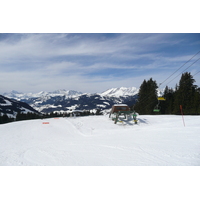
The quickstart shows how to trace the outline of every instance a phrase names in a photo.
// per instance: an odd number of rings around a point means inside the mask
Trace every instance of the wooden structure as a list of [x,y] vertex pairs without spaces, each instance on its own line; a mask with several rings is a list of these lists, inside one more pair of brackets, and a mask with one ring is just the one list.
[[130,111],[130,108],[125,104],[117,104],[113,105],[111,110],[111,114],[121,111]]
[[123,104],[117,104],[113,105],[109,115],[109,119],[110,118],[112,114],[113,115],[115,116],[111,119],[113,120],[115,124],[119,121],[119,116],[123,115],[125,120],[126,119],[127,119],[132,116],[133,117],[133,121],[134,121],[136,125],[137,123],[136,115],[137,117],[137,115],[135,111],[131,111],[129,107],[127,106],[129,105]]

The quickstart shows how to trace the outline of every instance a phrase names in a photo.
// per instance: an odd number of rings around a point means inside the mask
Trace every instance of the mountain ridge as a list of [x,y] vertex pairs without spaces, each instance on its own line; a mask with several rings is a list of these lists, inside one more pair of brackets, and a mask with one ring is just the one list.
[[97,94],[104,96],[118,96],[116,97],[123,96],[127,96],[134,95],[138,93],[138,89],[135,87],[117,87],[119,88],[114,88],[108,89],[104,91],[101,93],[95,92],[97,93],[83,93],[79,91],[71,90],[59,89],[51,92],[41,91],[37,93],[30,93],[32,92],[27,93],[19,92],[15,90],[11,90],[13,91],[7,93],[3,93],[3,96],[5,96],[9,98],[14,98],[19,100],[21,99],[37,97],[46,96],[59,96],[63,95],[68,96],[76,96],[84,94],[92,95]]
[[5,114],[10,117],[16,117],[17,113],[33,113],[40,114],[39,112],[26,103],[11,99],[2,95],[0,95],[0,112],[1,114]]
[[110,109],[113,104],[120,103],[125,103],[131,106],[134,104],[137,98],[138,89],[134,87],[125,88],[124,86],[119,88],[112,88],[105,91],[101,93],[85,93],[79,92],[72,90],[58,90],[51,92],[45,92],[43,91],[35,94],[31,93],[25,93],[25,94],[15,91],[12,93],[4,93],[5,96],[6,94],[9,98],[13,98],[19,100],[28,104],[36,110],[40,112],[48,113],[51,112],[65,112],[65,111],[78,109],[79,110],[92,110],[96,109],[101,110]]

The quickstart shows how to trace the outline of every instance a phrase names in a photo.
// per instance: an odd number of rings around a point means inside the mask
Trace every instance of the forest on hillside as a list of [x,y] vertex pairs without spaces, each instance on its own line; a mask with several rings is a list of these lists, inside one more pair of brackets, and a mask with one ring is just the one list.
[[200,113],[200,88],[196,85],[195,84],[195,80],[193,76],[188,72],[184,72],[181,77],[178,85],[176,84],[175,88],[169,88],[167,85],[162,95],[158,95],[158,85],[155,80],[154,81],[151,77],[148,81],[144,80],[140,87],[138,95],[138,99],[137,103],[133,106],[133,109],[140,114],[181,114],[181,107],[183,112],[183,113],[187,115],[199,115]]
[[[33,113],[27,112],[29,113],[18,112],[16,116],[16,118],[10,117],[9,117],[5,114],[1,115],[1,112],[0,115],[0,124],[2,124],[17,121],[27,120],[38,119],[42,119],[42,120],[47,118],[51,118],[66,117],[74,116],[74,113],[73,115],[69,113],[58,112],[44,113],[39,114],[35,113]],[[98,108],[95,113],[91,111],[87,110],[84,111],[80,113],[76,116],[83,116],[96,115],[100,115],[102,114]]]

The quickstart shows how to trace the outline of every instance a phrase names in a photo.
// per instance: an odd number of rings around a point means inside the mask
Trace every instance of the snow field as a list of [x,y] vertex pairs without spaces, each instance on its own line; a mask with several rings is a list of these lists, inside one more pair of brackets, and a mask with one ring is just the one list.
[[[23,121],[0,125],[0,165],[15,166],[19,166],[23,165],[28,166],[116,166],[200,166],[200,116],[184,116],[186,125],[184,128],[181,116],[167,115],[144,115],[138,116],[139,123],[135,124],[131,121],[116,124],[107,116],[95,116],[66,118]],[[49,122],[49,124],[41,124],[44,122]]]

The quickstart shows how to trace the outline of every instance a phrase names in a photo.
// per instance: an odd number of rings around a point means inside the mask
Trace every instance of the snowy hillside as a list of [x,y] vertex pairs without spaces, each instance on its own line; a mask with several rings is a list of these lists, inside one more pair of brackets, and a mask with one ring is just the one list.
[[18,112],[22,113],[26,113],[30,112],[31,113],[35,113],[39,114],[40,113],[27,104],[23,102],[18,101],[10,99],[1,95],[0,96],[0,115],[2,112],[2,115],[5,114],[9,117],[15,118]]
[[55,118],[40,120],[23,121],[0,125],[0,165],[28,165],[69,166],[152,166],[181,166],[185,165],[189,166],[200,165],[200,136],[199,132],[200,128],[200,116],[185,116],[185,122],[186,126],[184,128],[181,116],[166,115],[160,116],[152,116],[144,115],[138,116],[139,124],[135,124],[131,121],[114,124],[112,120],[107,116],[97,116],[70,118]]

